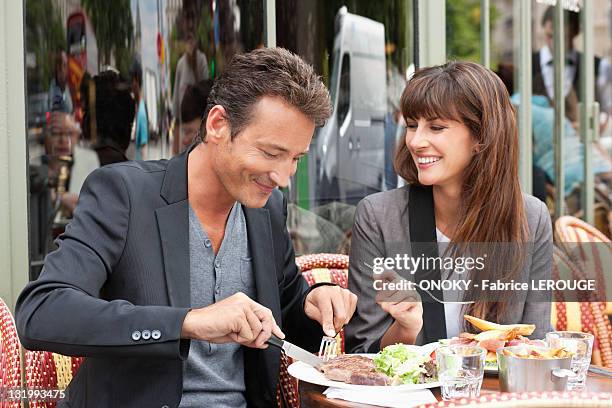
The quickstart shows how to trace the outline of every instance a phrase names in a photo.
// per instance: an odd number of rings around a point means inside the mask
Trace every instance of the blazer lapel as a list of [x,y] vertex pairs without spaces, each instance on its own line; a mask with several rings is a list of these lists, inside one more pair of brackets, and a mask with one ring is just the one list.
[[[437,240],[435,230],[435,217],[432,187],[411,185],[409,192],[409,228],[412,256],[417,257],[422,254],[426,257],[438,257]],[[427,292],[418,290],[423,302],[423,320],[424,344],[446,338],[445,312],[443,304],[438,302],[433,298],[442,299],[443,295],[440,290],[431,290]],[[441,281],[441,271],[435,268],[428,270],[420,268],[414,276],[417,282],[422,280]]]
[[160,236],[166,281],[170,305],[177,307],[191,307],[190,297],[189,244],[189,209],[187,181],[187,168],[188,154],[197,145],[193,144],[191,148],[170,160],[168,163],[162,184],[160,195],[169,205],[158,208],[155,212]]
[[268,210],[264,208],[259,209],[247,208],[243,206],[246,221],[249,246],[250,251],[253,261],[253,269],[257,291],[257,301],[271,310],[276,321],[281,322],[280,300],[279,300],[277,276],[275,264],[275,258],[272,244],[273,240],[271,228],[271,224]]
[[163,256],[164,268],[169,299],[171,306],[187,308],[191,306],[190,296],[189,247],[189,204],[187,200],[183,200],[167,206],[159,208],[155,211],[158,226],[160,234]]

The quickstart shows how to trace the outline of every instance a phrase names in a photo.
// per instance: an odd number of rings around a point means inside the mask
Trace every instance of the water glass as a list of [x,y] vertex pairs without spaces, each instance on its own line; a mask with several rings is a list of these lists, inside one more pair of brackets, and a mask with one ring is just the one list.
[[592,334],[588,333],[565,331],[557,331],[555,332],[550,332],[546,334],[546,340],[550,348],[564,348],[573,354],[570,367],[576,375],[572,377],[568,378],[567,387],[567,391],[578,390],[583,390],[585,387],[587,370],[590,364],[593,346],[594,338]]
[[441,393],[444,400],[463,397],[475,397],[479,396],[483,380],[485,359],[487,353],[485,349],[477,346],[455,345],[441,347],[436,350],[436,358],[438,366],[438,376],[441,386]]

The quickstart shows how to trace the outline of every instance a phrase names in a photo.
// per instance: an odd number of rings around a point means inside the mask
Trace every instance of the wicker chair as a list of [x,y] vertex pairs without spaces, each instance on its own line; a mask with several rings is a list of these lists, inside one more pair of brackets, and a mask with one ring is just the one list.
[[[21,385],[21,367],[20,344],[17,334],[14,319],[8,307],[4,301],[0,298],[0,389],[18,389]],[[21,406],[19,401],[11,402],[5,397],[0,397],[0,408],[17,408]]]
[[[612,328],[605,312],[605,302],[566,302],[561,293],[556,293],[556,298],[551,311],[552,326],[557,330],[583,331],[593,334],[595,338],[592,357],[592,364],[612,367]],[[562,250],[555,246],[553,254],[554,259],[553,270],[553,279],[568,278],[579,278],[582,272]]]
[[469,398],[461,398],[429,404],[421,405],[417,408],[437,408],[460,407],[499,408],[550,408],[573,407],[612,407],[612,394],[602,393],[568,392],[554,392],[549,392],[502,393],[490,393],[484,394],[479,397]]
[[[25,351],[25,360],[26,382],[28,389],[34,389],[38,388],[45,389],[66,389],[72,379],[83,361],[83,357],[71,357],[45,351]],[[29,403],[30,408],[55,408],[58,401],[33,401]]]
[[[301,256],[296,258],[296,263],[300,269],[305,280],[310,286],[316,283],[323,282],[331,282],[336,283],[345,289],[348,284],[348,256],[337,254],[314,254]],[[277,402],[279,407],[295,408],[300,407],[300,402],[298,392],[298,381],[289,375],[288,371],[288,367],[291,363],[289,358],[282,354],[278,388],[277,389]],[[344,331],[342,330],[337,336],[338,346],[338,353],[344,353]]]
[[[560,246],[569,257],[589,275],[588,277],[597,279],[598,287],[601,292],[612,292],[612,274],[604,273],[605,263],[611,259],[610,255],[612,252],[612,243],[608,237],[600,231],[589,224],[577,218],[570,216],[562,216],[555,223],[555,234]],[[606,314],[612,314],[612,302],[607,302]],[[601,294],[597,296],[602,300],[605,296]]]

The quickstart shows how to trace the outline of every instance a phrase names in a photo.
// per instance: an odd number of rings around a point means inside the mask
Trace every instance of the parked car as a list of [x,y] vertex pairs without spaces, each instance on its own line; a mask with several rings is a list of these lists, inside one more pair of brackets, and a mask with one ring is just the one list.
[[339,11],[336,17],[336,35],[334,41],[330,88],[334,112],[326,125],[317,132],[315,142],[316,166],[315,195],[319,204],[336,201],[355,203],[367,195],[382,190],[384,171],[384,132],[387,96],[385,54],[384,25],[367,18],[349,13],[344,6]]

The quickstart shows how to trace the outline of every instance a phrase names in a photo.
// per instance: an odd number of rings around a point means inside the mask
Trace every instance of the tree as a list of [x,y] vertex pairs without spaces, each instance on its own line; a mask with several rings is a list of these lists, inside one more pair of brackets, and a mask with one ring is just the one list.
[[82,0],[82,4],[86,11],[94,31],[99,52],[98,55],[98,65],[110,65],[112,61],[110,57],[114,57],[116,67],[123,72],[128,72],[130,65],[130,49],[133,37],[134,29],[132,19],[132,15],[129,0]]
[[[480,18],[481,14],[480,5],[480,0],[447,0],[446,5],[446,53],[448,59],[467,60],[480,63],[481,59],[481,41],[480,36],[481,28]],[[499,14],[495,6],[491,4],[490,11],[490,26],[494,26]]]
[[25,18],[26,22],[25,29],[25,44],[27,52],[35,56],[36,63],[34,67],[28,70],[27,83],[29,93],[41,92],[47,88],[54,73],[54,56],[60,50],[66,48],[66,39],[65,28],[58,11],[53,6],[51,0],[27,0],[25,6]]

